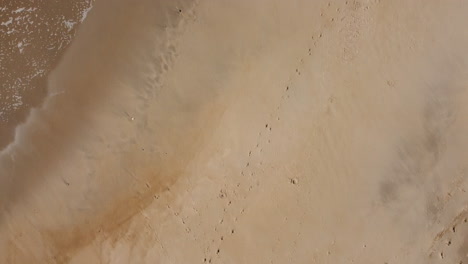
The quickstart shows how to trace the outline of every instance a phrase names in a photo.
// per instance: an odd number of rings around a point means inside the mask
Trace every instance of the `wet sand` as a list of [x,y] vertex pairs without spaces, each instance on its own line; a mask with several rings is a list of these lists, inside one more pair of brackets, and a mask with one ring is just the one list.
[[0,1],[0,80],[1,86],[0,91],[0,149],[4,148],[14,140],[14,133],[15,127],[24,122],[31,108],[40,106],[47,93],[47,75],[56,65],[61,56],[73,38],[80,23],[85,20],[87,13],[92,7],[92,0],[83,0],[79,1],[62,1],[55,3],[51,1],[43,1],[35,3],[27,3],[23,1]]
[[47,76],[47,94],[40,104],[16,130],[16,139],[0,153],[0,263],[468,263],[467,161],[468,143],[467,35],[465,30],[468,1],[292,1],[157,1],[97,0],[61,57],[42,55],[60,59]]

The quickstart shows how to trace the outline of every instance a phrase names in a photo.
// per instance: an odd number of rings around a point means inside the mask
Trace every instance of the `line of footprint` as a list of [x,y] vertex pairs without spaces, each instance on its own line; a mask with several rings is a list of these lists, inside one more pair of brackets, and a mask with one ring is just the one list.
[[[227,236],[236,234],[235,224],[240,216],[245,212],[246,206],[245,202],[249,196],[250,193],[261,185],[254,177],[257,171],[261,169],[262,164],[261,157],[264,147],[268,146],[271,142],[270,136],[273,130],[274,125],[281,121],[281,111],[284,105],[289,98],[292,91],[292,84],[297,77],[301,75],[302,69],[304,65],[304,58],[301,58],[293,76],[289,78],[287,86],[285,87],[280,101],[273,111],[270,118],[266,121],[263,129],[258,134],[257,142],[255,146],[249,150],[247,161],[240,173],[240,177],[249,177],[250,184],[243,188],[240,183],[237,183],[236,188],[233,193],[233,197],[223,189],[219,191],[219,198],[228,200],[224,209],[223,216],[214,227],[215,231],[221,233],[217,241],[213,240],[212,245],[205,248],[205,256],[202,262],[209,263],[213,263],[215,255],[217,258],[221,252],[221,246]],[[307,56],[312,56],[312,50],[323,37],[324,35],[323,31],[312,35],[306,55]],[[233,212],[233,203],[244,203],[241,210],[237,212]],[[233,216],[233,223],[226,223],[227,216]],[[298,184],[297,179],[293,178],[289,180],[291,184]],[[331,3],[327,3],[327,8],[332,9]],[[336,18],[331,18],[329,22],[335,22]],[[253,164],[254,160],[259,160],[259,164]],[[340,12],[339,6],[335,11]],[[325,15],[321,11],[320,16]],[[240,193],[246,193],[243,197]],[[347,5],[348,1],[344,3]],[[239,189],[246,188],[243,190]]]

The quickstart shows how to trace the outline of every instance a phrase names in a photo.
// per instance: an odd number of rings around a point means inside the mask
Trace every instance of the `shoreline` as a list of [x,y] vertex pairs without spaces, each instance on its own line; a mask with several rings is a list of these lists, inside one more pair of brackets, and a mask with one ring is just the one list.
[[[151,107],[135,97],[126,104],[121,104],[124,97],[144,96],[145,100],[149,99],[156,100],[157,86],[162,80],[147,83],[141,82],[145,73],[150,78],[161,78],[174,57],[172,44],[168,41],[184,26],[179,21],[190,14],[181,17],[176,7],[181,8],[183,1],[167,3],[163,1],[158,3],[142,2],[137,5],[124,1],[114,2],[112,8],[108,8],[104,1],[96,4],[82,28],[56,68],[49,77],[49,94],[42,106],[33,110],[26,123],[19,127],[17,140],[1,153],[0,162],[0,183],[1,206],[4,212],[0,217],[0,229],[12,223],[23,223],[9,218],[10,212],[15,212],[25,200],[31,200],[30,193],[40,192],[46,182],[58,181],[61,187],[54,191],[62,192],[70,201],[74,199],[68,196],[77,193],[68,191],[69,187],[93,182],[98,186],[113,185],[115,189],[107,193],[95,192],[96,200],[84,201],[94,212],[92,217],[86,212],[69,212],[74,215],[72,219],[58,215],[62,224],[80,228],[81,232],[66,232],[56,236],[49,232],[46,246],[54,246],[59,251],[53,251],[54,258],[72,253],[71,247],[80,247],[89,242],[100,225],[98,220],[110,213],[114,216],[108,220],[118,222],[127,219],[132,210],[126,209],[117,214],[119,204],[109,201],[114,199],[128,202],[133,200],[135,204],[131,208],[137,209],[145,200],[143,196],[136,199],[131,197],[142,190],[140,185],[129,189],[122,182],[130,184],[136,179],[127,175],[116,183],[112,177],[99,180],[95,178],[96,170],[104,169],[90,159],[87,153],[100,156],[109,167],[117,167],[116,160],[121,155],[106,156],[104,144],[113,144],[115,148],[126,149],[143,160],[135,159],[134,162],[147,164],[139,169],[141,176],[153,185],[153,191],[161,190],[175,180],[167,176],[152,175],[146,167],[154,168],[150,161],[159,163],[158,159],[171,160],[175,157],[166,157],[158,158],[159,153],[153,153],[154,157],[140,154],[135,143],[126,142],[123,146],[117,130],[111,130],[103,124],[119,125],[121,133],[139,134],[142,113],[130,113],[138,119],[133,122],[128,115],[130,109],[136,105],[141,109]],[[148,54],[155,53],[152,65],[146,65],[147,60],[141,63],[135,59],[141,55],[125,52],[129,50],[142,51]],[[31,230],[31,237],[44,235],[45,230]],[[81,179],[79,174],[72,175],[74,171],[87,171],[87,179]],[[157,47],[147,45],[152,38],[157,38],[160,42]],[[162,13],[161,17],[153,17],[148,13],[155,10]],[[152,36],[145,29],[151,25],[156,25]],[[50,205],[50,210],[60,210],[61,204]],[[170,118],[162,117],[159,122],[171,123]],[[183,163],[185,159],[180,155],[174,163]],[[54,168],[55,163],[69,164],[61,168]],[[89,224],[81,227],[78,222],[86,220]],[[190,11],[189,3],[185,3],[186,13]],[[74,164],[69,158],[80,160],[78,164]],[[167,140],[173,142],[171,135],[167,133]],[[82,50],[88,50],[86,56],[81,55]],[[16,164],[28,164],[28,166],[16,166]],[[98,135],[106,135],[111,138],[104,138]],[[63,178],[68,174],[73,178]],[[173,176],[178,170],[170,172]],[[120,72],[116,77],[112,74]],[[52,257],[45,255],[45,259]]]
[[4,149],[14,140],[16,127],[25,122],[32,109],[40,107],[47,96],[47,79],[49,74],[58,64],[71,41],[76,33],[77,28],[84,20],[92,7],[93,0],[64,2],[52,9],[48,8],[46,4],[40,5],[35,5],[23,3],[15,3],[2,7],[2,12],[0,16],[0,20],[9,20],[0,26],[0,34],[5,38],[1,40],[3,44],[0,51],[10,55],[2,60],[2,73],[0,77],[2,84],[2,92],[0,96],[0,144],[0,150]]
[[429,263],[466,261],[468,165],[465,160],[468,155],[468,79],[468,35],[463,34],[468,6],[437,1],[411,2],[403,1],[296,1],[210,1],[98,0],[57,66],[48,77],[48,96],[41,107],[33,110],[26,123],[18,128],[17,140],[0,154],[0,262],[11,263],[303,263]]

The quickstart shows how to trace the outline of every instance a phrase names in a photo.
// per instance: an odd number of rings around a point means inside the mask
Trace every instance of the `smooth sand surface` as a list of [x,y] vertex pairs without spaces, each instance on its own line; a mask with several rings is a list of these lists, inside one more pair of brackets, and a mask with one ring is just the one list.
[[317,1],[290,0],[214,1],[97,0],[58,63],[47,77],[47,96],[16,131],[16,138],[0,153],[0,263],[388,263],[468,263],[468,60],[468,1],[407,0]]

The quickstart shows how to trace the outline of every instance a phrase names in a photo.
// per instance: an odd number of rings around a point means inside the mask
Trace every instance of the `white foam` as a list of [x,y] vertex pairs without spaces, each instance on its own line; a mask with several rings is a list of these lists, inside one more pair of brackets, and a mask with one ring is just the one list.
[[15,100],[15,101],[12,105],[14,109],[16,109],[23,104],[22,97],[18,95],[13,95],[13,97]]
[[82,16],[80,20],[80,22],[83,22],[86,18],[89,12],[93,7],[92,2],[90,2],[90,6],[84,10],[83,11]]
[[2,26],[7,26],[13,22],[13,17],[10,17],[8,21],[0,23]]
[[68,21],[64,21],[62,22],[66,25],[64,26],[69,30],[67,31],[71,31],[76,23],[77,22],[73,22],[72,20],[66,20]]
[[20,53],[23,53],[24,48],[23,47],[23,42],[20,41],[17,45],[18,48]]
[[12,12],[14,13],[18,13],[23,11],[24,10],[25,10],[24,6],[23,8],[19,8],[16,10]]

